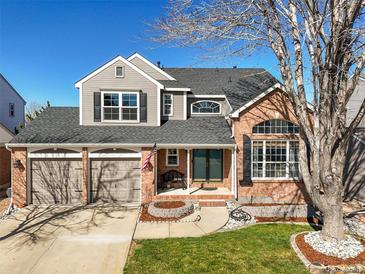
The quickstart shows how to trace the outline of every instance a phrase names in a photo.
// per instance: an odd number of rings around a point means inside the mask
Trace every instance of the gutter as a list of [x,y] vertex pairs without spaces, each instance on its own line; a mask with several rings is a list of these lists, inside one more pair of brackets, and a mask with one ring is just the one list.
[[[128,143],[124,144],[118,143],[9,143],[5,145],[8,147],[6,148],[27,147],[29,148],[38,147],[65,148],[66,147],[101,147],[130,148],[153,147],[154,143]],[[237,145],[233,143],[231,144],[171,144],[162,144],[156,143],[157,148],[218,148],[216,147],[225,148],[233,148]]]

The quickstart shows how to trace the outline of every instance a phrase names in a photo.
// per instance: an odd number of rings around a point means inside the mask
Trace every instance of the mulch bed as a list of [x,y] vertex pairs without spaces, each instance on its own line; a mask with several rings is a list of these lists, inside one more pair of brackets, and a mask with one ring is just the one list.
[[320,220],[316,218],[312,217],[311,218],[301,217],[255,217],[256,222],[305,222],[318,225],[319,223],[320,225]]
[[10,202],[10,198],[3,198],[5,199],[0,199],[0,215],[1,215],[8,209]]
[[154,205],[156,208],[169,209],[178,208],[184,206],[185,206],[185,202],[181,201],[163,201],[159,202],[155,202]]
[[183,218],[192,214],[193,212],[185,214],[177,218],[167,218],[157,217],[153,216],[148,213],[148,205],[145,205],[141,207],[141,211],[139,219],[140,222],[174,222],[179,220]]
[[344,260],[336,257],[330,256],[325,255],[315,250],[309,245],[305,242],[304,237],[307,233],[303,233],[296,236],[295,241],[298,247],[305,257],[313,264],[317,264],[329,266],[352,265],[359,264],[363,264],[365,261],[365,251],[361,253],[355,258],[349,258]]

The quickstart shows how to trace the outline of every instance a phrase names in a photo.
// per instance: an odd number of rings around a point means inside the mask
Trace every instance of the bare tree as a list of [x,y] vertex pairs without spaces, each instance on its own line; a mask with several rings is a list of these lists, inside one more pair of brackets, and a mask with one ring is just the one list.
[[[346,127],[346,106],[357,84],[365,63],[364,40],[364,22],[363,14],[365,0],[214,0],[170,0],[164,16],[157,19],[153,26],[158,33],[153,40],[178,46],[197,46],[228,55],[243,55],[264,47],[271,49],[278,61],[284,86],[293,106],[300,128],[300,165],[302,177],[307,190],[313,202],[323,214],[324,222],[322,237],[332,237],[341,240],[344,236],[342,203],[343,181],[343,170],[347,145],[353,131],[364,116],[365,108],[365,99],[360,109],[350,125]],[[308,94],[313,92],[312,111],[308,110]]]
[[32,102],[28,104],[27,104],[25,117],[26,119],[26,124],[28,124],[32,121],[43,111],[48,107],[50,107],[50,103],[48,100],[45,105],[43,105],[40,103],[36,102]]

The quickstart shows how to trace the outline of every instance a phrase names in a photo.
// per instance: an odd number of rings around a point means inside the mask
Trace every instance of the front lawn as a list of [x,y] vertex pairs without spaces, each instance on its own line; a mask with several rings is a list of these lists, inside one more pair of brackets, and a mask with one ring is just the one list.
[[129,259],[125,268],[125,273],[261,273],[309,273],[293,251],[290,245],[290,236],[298,232],[312,230],[309,226],[302,225],[282,224],[262,224],[234,231],[214,234],[198,238],[173,238],[157,240],[144,240],[138,241],[134,249],[133,254]]

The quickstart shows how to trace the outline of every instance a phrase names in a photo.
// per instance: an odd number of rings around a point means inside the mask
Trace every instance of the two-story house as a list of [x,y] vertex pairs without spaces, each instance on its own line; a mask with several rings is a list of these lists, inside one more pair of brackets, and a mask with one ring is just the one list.
[[10,186],[11,171],[10,164],[11,163],[10,159],[11,155],[9,150],[6,149],[5,144],[9,142],[12,138],[13,139],[20,125],[24,125],[25,120],[24,111],[25,101],[14,88],[6,79],[0,72],[0,197],[4,195],[5,191],[5,188]]
[[[304,203],[303,185],[299,180],[298,155],[298,129],[291,105],[279,82],[264,69],[232,68],[160,68],[136,53],[126,59],[118,56],[76,82],[79,98],[79,107],[51,107],[46,110],[7,145],[12,151],[12,186],[14,203],[18,206],[34,203],[92,203],[99,200],[112,202],[135,203],[145,203],[155,200],[194,199],[207,201],[224,201],[236,198],[241,202],[280,203]],[[142,171],[142,166],[147,163],[150,158],[151,167]]]

